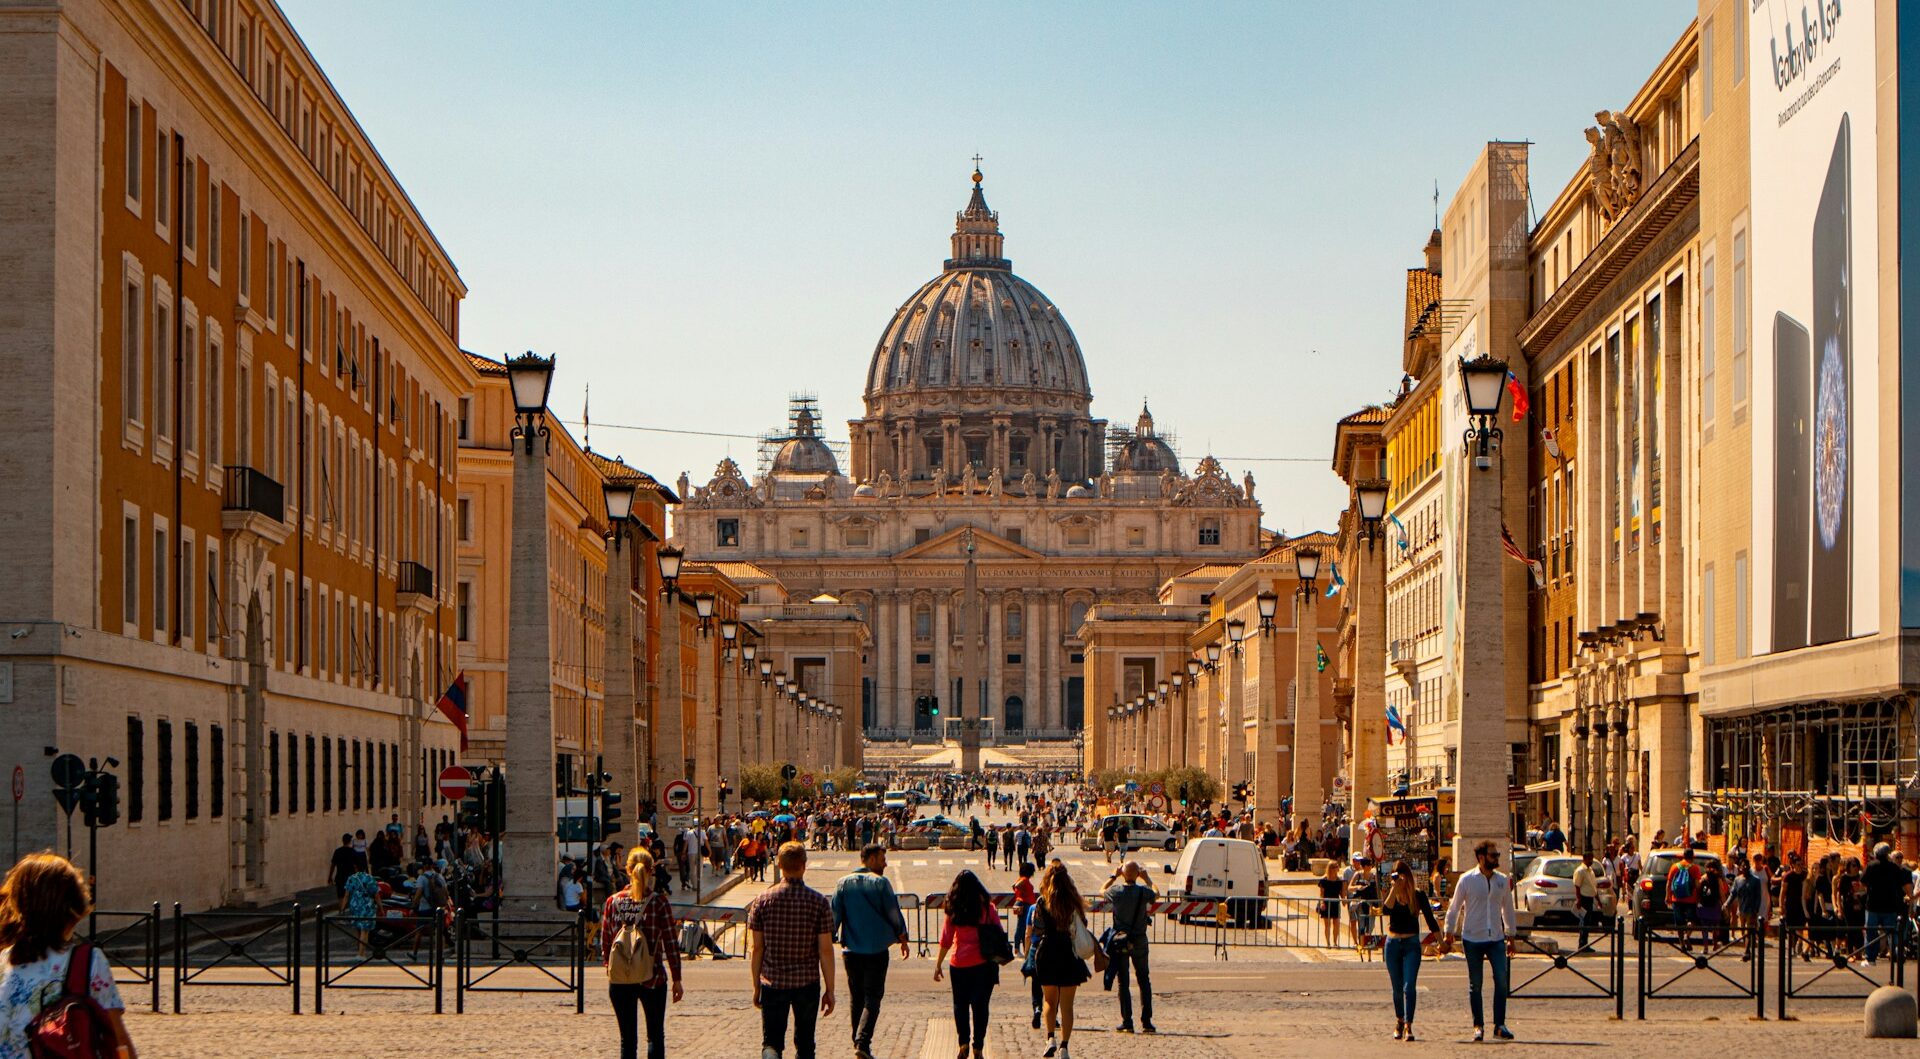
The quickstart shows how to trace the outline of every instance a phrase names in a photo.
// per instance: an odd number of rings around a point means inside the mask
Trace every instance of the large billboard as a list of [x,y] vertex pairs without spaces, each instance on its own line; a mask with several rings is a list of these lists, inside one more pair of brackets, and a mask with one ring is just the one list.
[[1879,486],[1874,465],[1882,452],[1877,396],[1881,377],[1878,286],[1874,7],[1856,0],[1740,0],[1751,4],[1749,27],[1751,210],[1745,235],[1736,229],[1722,271],[1738,285],[1747,269],[1754,481],[1752,604],[1755,653],[1787,651],[1873,633],[1879,616]]

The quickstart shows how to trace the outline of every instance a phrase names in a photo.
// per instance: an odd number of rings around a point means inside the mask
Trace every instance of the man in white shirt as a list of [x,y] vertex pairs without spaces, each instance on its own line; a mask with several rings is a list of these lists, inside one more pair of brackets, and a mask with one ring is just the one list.
[[1513,1040],[1513,1035],[1504,1024],[1509,985],[1509,958],[1516,925],[1510,877],[1499,871],[1499,851],[1494,841],[1484,841],[1474,848],[1477,869],[1461,874],[1447,909],[1445,931],[1450,941],[1462,941],[1469,972],[1469,996],[1475,1043],[1484,1040],[1482,989],[1482,963],[1491,963],[1494,982],[1494,1035],[1501,1040]]

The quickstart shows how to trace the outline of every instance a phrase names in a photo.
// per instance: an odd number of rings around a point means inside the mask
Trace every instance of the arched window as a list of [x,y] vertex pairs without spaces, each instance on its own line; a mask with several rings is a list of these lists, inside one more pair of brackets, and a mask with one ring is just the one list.
[[1066,632],[1070,636],[1077,636],[1079,628],[1084,622],[1089,606],[1086,601],[1077,601],[1070,607],[1068,624]]
[[1024,631],[1023,612],[1019,604],[1014,604],[1007,609],[1005,621],[1005,636],[1010,641],[1016,640],[1022,636]]

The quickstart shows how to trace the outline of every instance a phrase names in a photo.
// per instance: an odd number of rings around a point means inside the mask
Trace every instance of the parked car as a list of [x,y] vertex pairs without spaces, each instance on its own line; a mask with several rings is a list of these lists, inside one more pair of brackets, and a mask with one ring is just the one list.
[[912,802],[908,792],[904,790],[890,790],[885,793],[881,803],[886,810],[900,810],[908,808]]
[[[1647,856],[1635,899],[1636,929],[1670,926],[1672,921],[1666,898],[1667,876],[1672,867],[1683,858],[1684,848],[1667,848],[1650,851]],[[1694,861],[1698,870],[1704,870],[1707,865],[1721,865],[1718,855],[1695,849]]]
[[1089,825],[1081,834],[1080,847],[1084,850],[1097,850],[1101,848],[1101,837],[1108,821],[1113,821],[1117,827],[1124,821],[1128,834],[1122,852],[1140,849],[1160,849],[1171,852],[1180,848],[1184,837],[1159,817],[1140,814],[1110,814]]
[[[1579,856],[1551,855],[1534,857],[1516,879],[1514,889],[1516,905],[1532,915],[1536,922],[1578,922],[1577,896],[1572,877],[1582,861]],[[1602,873],[1597,862],[1593,867],[1597,892],[1595,911],[1598,917],[1589,923],[1605,922],[1615,913],[1617,902],[1612,884]]]
[[1512,879],[1517,881],[1526,873],[1531,864],[1542,856],[1541,852],[1523,849],[1513,851],[1511,855],[1509,874]]

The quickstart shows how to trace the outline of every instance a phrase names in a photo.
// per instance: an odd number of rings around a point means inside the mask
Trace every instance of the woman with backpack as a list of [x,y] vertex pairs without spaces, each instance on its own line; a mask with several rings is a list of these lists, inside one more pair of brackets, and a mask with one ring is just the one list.
[[940,982],[951,952],[951,985],[955,1028],[959,1043],[958,1059],[983,1059],[991,996],[998,981],[998,953],[1012,954],[990,894],[972,871],[963,869],[954,879],[946,896],[945,919],[934,968],[934,981]]
[[23,857],[0,884],[0,946],[5,950],[0,962],[0,1055],[41,1054],[36,1042],[52,1043],[73,1034],[92,1042],[92,1054],[133,1059],[136,1053],[123,1019],[124,1005],[105,954],[91,945],[73,943],[74,932],[93,906],[83,876],[69,861],[48,851]]
[[656,881],[654,858],[647,852],[636,848],[629,854],[626,865],[629,886],[610,895],[603,908],[600,955],[609,979],[609,995],[619,1032],[621,1059],[637,1059],[637,1007],[645,1012],[648,1059],[663,1059],[666,1053],[664,1022],[671,974],[671,1000],[677,1004],[683,997],[678,934],[669,900]]

